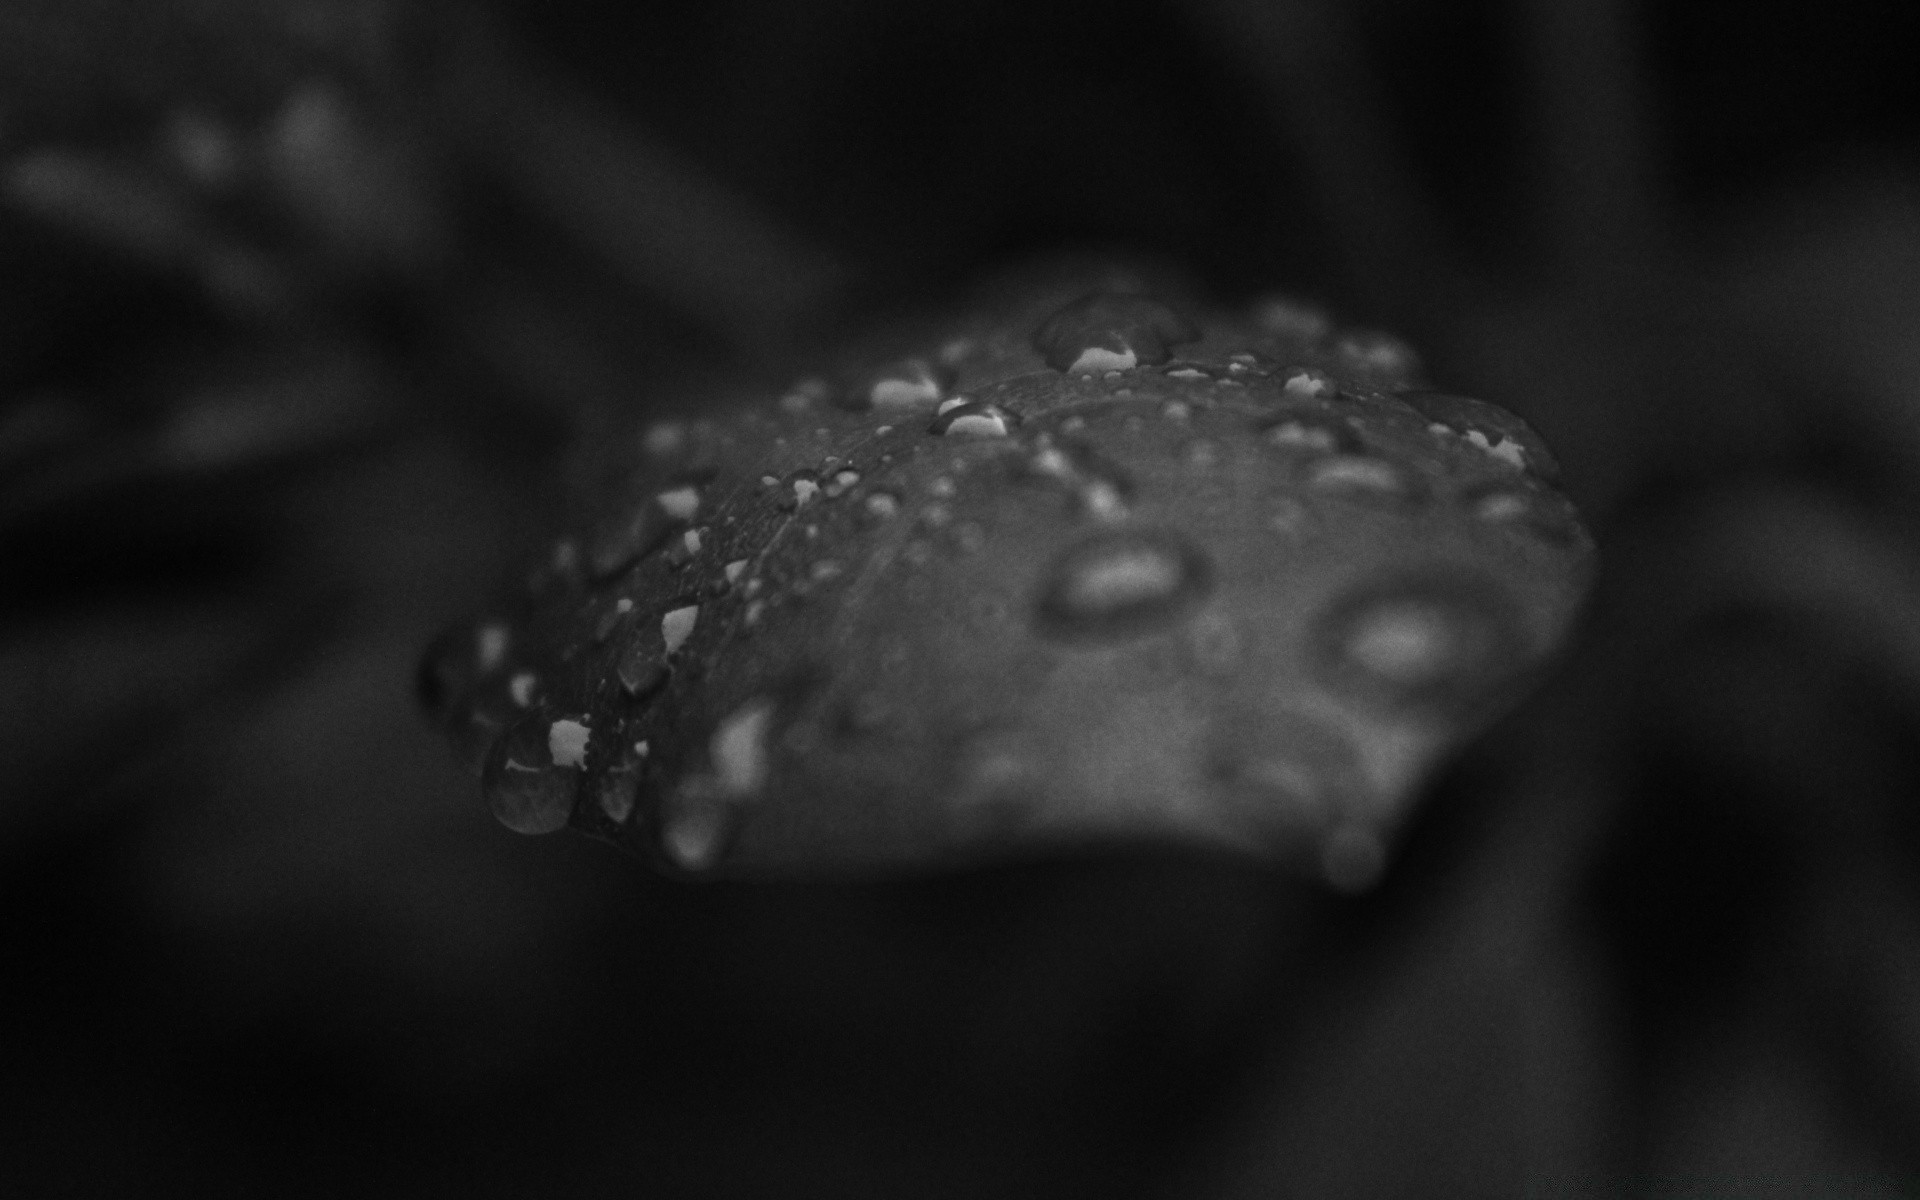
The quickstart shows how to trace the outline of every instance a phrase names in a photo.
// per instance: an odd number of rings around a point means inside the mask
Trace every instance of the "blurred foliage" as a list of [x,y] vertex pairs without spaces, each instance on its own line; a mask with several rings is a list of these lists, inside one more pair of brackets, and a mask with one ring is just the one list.
[[[1920,945],[1914,481],[1920,470],[1920,221],[1910,44],[1865,0],[1777,4],[1154,3],[457,5],[414,0],[3,0],[0,27],[0,848],[9,973],[0,1077],[0,1186],[17,1195],[1347,1195],[1569,1192],[1920,1193]],[[409,708],[418,649],[533,544],[565,501],[566,448],[609,404],[685,412],[720,385],[779,386],[798,351],[1016,257],[1112,244],[1177,258],[1229,297],[1279,282],[1416,337],[1443,379],[1521,411],[1550,438],[1605,536],[1608,578],[1562,677],[1449,773],[1386,887],[1343,900],[1229,862],[1143,853],[885,885],[686,888],[645,877],[592,844],[507,836]]]

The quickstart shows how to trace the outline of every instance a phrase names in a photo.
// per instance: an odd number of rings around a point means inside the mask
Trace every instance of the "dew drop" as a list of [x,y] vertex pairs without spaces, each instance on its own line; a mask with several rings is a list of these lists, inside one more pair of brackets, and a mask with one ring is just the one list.
[[603,581],[624,572],[635,562],[657,550],[685,521],[685,516],[675,516],[675,511],[684,511],[689,517],[698,504],[697,491],[689,487],[665,492],[638,506],[626,519],[601,526],[590,539],[588,561],[591,574],[596,581]]
[[516,674],[509,679],[509,694],[515,705],[521,708],[531,706],[538,683],[537,677],[533,672],[524,671]]
[[975,401],[943,408],[929,427],[929,432],[936,435],[952,436],[1005,437],[1020,420],[1018,415],[991,403]]
[[531,716],[515,724],[491,749],[482,772],[482,791],[494,815],[505,827],[523,834],[545,834],[564,828],[569,821],[581,776],[576,766],[555,761],[551,748],[551,723],[545,717]]
[[1388,707],[1446,712],[1477,707],[1505,687],[1525,665],[1528,654],[1516,603],[1502,588],[1484,580],[1438,578],[1394,581],[1357,590],[1335,603],[1320,622],[1316,636],[1321,664],[1331,682]]
[[1164,419],[1177,422],[1184,422],[1190,419],[1191,413],[1191,406],[1184,401],[1174,401],[1166,404],[1162,409],[1161,414]]
[[1290,397],[1305,399],[1317,399],[1336,395],[1337,387],[1329,376],[1319,370],[1307,369],[1291,372],[1283,384],[1283,391]]
[[699,614],[699,605],[689,605],[670,610],[662,617],[661,632],[666,655],[670,657],[678,651],[693,631]]
[[1286,449],[1326,455],[1354,455],[1363,448],[1362,442],[1349,426],[1318,415],[1319,414],[1283,414],[1272,421],[1266,428],[1266,439],[1269,443]]
[[604,815],[615,824],[624,824],[632,814],[636,803],[639,783],[638,773],[629,767],[609,771],[599,780],[597,791],[597,802]]
[[793,481],[792,485],[794,506],[798,508],[803,507],[815,497],[820,490],[819,484],[814,480],[809,478],[801,478]]
[[654,457],[669,457],[679,453],[687,444],[687,430],[683,423],[676,421],[659,421],[648,426],[643,435],[643,443],[647,452]]
[[737,584],[740,577],[748,565],[748,560],[740,559],[726,563],[723,569],[725,580],[730,585]]
[[1042,585],[1037,607],[1037,625],[1042,633],[1061,638],[1121,638],[1141,635],[1171,624],[1205,596],[1211,586],[1211,567],[1202,553],[1184,538],[1167,531],[1118,531],[1094,536],[1069,549],[1051,567]]
[[681,869],[694,872],[709,870],[722,860],[738,822],[738,813],[734,804],[715,790],[709,780],[698,778],[685,782],[671,793],[663,805],[660,835],[662,852]]
[[926,406],[936,404],[944,393],[942,378],[932,365],[918,359],[911,359],[886,372],[873,382],[868,392],[868,399],[872,407],[891,408]]
[[898,498],[887,492],[877,492],[865,497],[865,512],[880,520],[887,520],[897,515],[900,507]]
[[764,789],[771,775],[767,739],[772,724],[775,710],[772,700],[757,698],[739,707],[722,720],[710,740],[709,748],[717,783],[723,795],[738,799],[757,797]]
[[1529,470],[1550,482],[1558,476],[1558,464],[1543,441],[1521,418],[1495,405],[1473,398],[1431,391],[1405,391],[1398,395],[1432,423],[1458,434],[1485,452],[1516,467]]
[[1198,339],[1198,329],[1166,305],[1143,296],[1109,292],[1090,295],[1064,306],[1044,321],[1034,335],[1033,344],[1053,369],[1081,374],[1130,369],[1140,364],[1157,364],[1168,360],[1169,347]]
[[481,675],[489,674],[505,662],[510,645],[510,632],[505,626],[496,622],[480,625],[475,635],[475,665]]
[[1378,331],[1356,331],[1343,335],[1335,345],[1335,354],[1348,369],[1374,382],[1385,384],[1402,384],[1412,382],[1422,369],[1418,356],[1409,344],[1393,335]]
[[579,768],[584,767],[591,738],[591,732],[584,718],[563,718],[550,723],[548,738],[549,753],[552,761],[558,767]]
[[1406,488],[1406,480],[1397,468],[1384,460],[1361,455],[1346,454],[1320,461],[1313,467],[1309,480],[1312,486],[1327,489],[1395,495],[1401,494]]

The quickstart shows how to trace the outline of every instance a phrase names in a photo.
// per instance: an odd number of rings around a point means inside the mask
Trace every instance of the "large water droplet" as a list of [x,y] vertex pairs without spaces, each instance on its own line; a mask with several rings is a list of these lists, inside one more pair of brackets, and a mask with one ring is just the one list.
[[1166,305],[1141,295],[1100,292],[1070,303],[1053,314],[1035,332],[1033,343],[1050,367],[1087,375],[1165,362],[1170,355],[1170,347],[1198,339],[1198,329]]
[[[555,760],[554,719],[535,713],[515,724],[490,750],[482,774],[482,791],[495,817],[508,828],[527,835],[554,832],[568,825],[582,772],[571,754],[572,738],[565,736],[559,739],[566,761]],[[584,742],[580,759],[584,762]]]
[[1071,548],[1053,564],[1042,585],[1036,612],[1039,631],[1054,637],[1107,639],[1137,636],[1165,627],[1184,615],[1210,590],[1212,571],[1204,554],[1187,540],[1169,531],[1124,531],[1098,535]]

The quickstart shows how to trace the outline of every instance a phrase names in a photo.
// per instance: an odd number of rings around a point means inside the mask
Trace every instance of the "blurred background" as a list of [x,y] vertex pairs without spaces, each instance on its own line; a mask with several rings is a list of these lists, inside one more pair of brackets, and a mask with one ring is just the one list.
[[[11,1195],[1067,1196],[1920,1194],[1920,525],[1920,87],[1912,39],[1869,1],[1289,0],[581,4],[575,0],[0,0],[0,1189]],[[1448,772],[1385,885],[1348,899],[1231,860],[1147,852],[867,884],[679,885],[582,839],[508,835],[412,705],[419,652],[531,551],[567,504],[567,446],[612,407],[690,413],[723,391],[780,388],[812,347],[940,300],[980,271],[1089,249],[1168,259],[1228,301],[1278,287],[1414,339],[1440,382],[1519,410],[1549,438],[1602,539],[1606,570],[1587,625],[1557,680]]]

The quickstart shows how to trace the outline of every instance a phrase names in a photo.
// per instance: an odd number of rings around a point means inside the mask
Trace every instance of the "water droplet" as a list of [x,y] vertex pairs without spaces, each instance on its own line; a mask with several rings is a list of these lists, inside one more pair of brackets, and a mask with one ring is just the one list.
[[756,698],[739,707],[722,720],[711,738],[709,747],[717,784],[722,794],[735,799],[748,799],[759,796],[770,778],[770,764],[767,743],[775,712],[774,702],[765,698]]
[[1044,434],[1036,443],[1035,453],[1021,462],[1019,469],[1027,478],[1035,478],[1064,488],[1080,510],[1097,521],[1111,522],[1125,519],[1133,489],[1131,482],[1117,465],[1105,460],[1089,447],[1076,442],[1056,442]]
[[839,577],[845,569],[839,563],[832,560],[821,560],[812,564],[809,570],[809,577],[813,583],[823,583]]
[[939,476],[930,481],[928,488],[929,494],[939,498],[950,498],[956,494],[956,484],[952,478],[945,476]]
[[1211,585],[1211,566],[1199,549],[1178,535],[1164,531],[1119,531],[1095,536],[1071,548],[1054,563],[1043,584],[1037,609],[1038,626],[1043,633],[1062,638],[1116,638],[1136,636],[1171,624],[1205,596]]
[[679,453],[687,445],[687,430],[683,423],[676,421],[659,421],[648,426],[643,435],[643,444],[647,452],[654,457],[670,457]]
[[810,478],[798,478],[792,482],[793,504],[796,509],[804,506],[811,501],[820,490],[818,483]]
[[1521,418],[1500,407],[1477,399],[1445,393],[1415,390],[1402,392],[1398,395],[1435,425],[1440,425],[1465,438],[1482,450],[1514,466],[1527,469],[1550,482],[1558,476],[1558,464],[1543,441]]
[[597,790],[597,802],[604,815],[615,824],[624,824],[632,814],[637,800],[639,781],[638,773],[630,767],[623,767],[609,771],[599,779]]
[[490,622],[481,625],[475,632],[475,664],[479,673],[483,675],[491,673],[504,663],[510,646],[511,639],[508,627],[496,622]]
[[1483,495],[1473,503],[1472,510],[1477,519],[1493,522],[1515,522],[1524,519],[1529,513],[1532,506],[1524,495],[1509,491],[1496,491]]
[[700,530],[688,530],[683,535],[683,547],[687,555],[692,556],[697,555],[701,549],[702,541]]
[[865,501],[865,512],[880,520],[887,520],[897,515],[899,508],[899,499],[890,493],[877,492],[868,496]]
[[1162,418],[1172,421],[1183,422],[1189,420],[1191,413],[1191,406],[1184,401],[1174,401],[1166,404],[1161,411]]
[[482,791],[496,819],[508,828],[523,834],[544,834],[564,828],[569,821],[581,774],[576,767],[554,761],[550,745],[550,720],[536,715],[516,723],[490,750],[482,774]]
[[1335,347],[1335,354],[1347,369],[1371,382],[1381,386],[1403,385],[1414,381],[1421,369],[1418,356],[1409,344],[1390,334],[1378,331],[1354,331],[1341,336]]
[[723,859],[738,824],[737,807],[705,777],[694,777],[669,792],[662,806],[660,834],[662,852],[681,869],[694,872],[709,870]]
[[1326,312],[1318,307],[1290,297],[1276,295],[1264,298],[1254,306],[1252,314],[1254,322],[1267,334],[1296,343],[1313,343],[1322,340],[1332,331],[1332,321]]
[[1337,394],[1337,386],[1328,374],[1316,369],[1302,369],[1290,372],[1283,385],[1283,392],[1292,397],[1302,399],[1318,399],[1331,397]]
[[825,495],[829,498],[837,498],[858,483],[861,477],[858,472],[849,469],[836,472],[824,488]]
[[866,393],[870,407],[891,408],[933,406],[943,397],[947,373],[922,359],[909,359],[882,373],[873,382]]
[[515,705],[521,708],[529,707],[533,702],[538,682],[537,677],[532,671],[523,671],[513,675],[509,681],[509,694]]
[[624,648],[615,666],[616,676],[623,690],[630,698],[638,700],[651,695],[665,680],[668,674],[663,654],[649,644],[649,639],[635,635]]
[[552,722],[549,727],[548,742],[550,758],[555,765],[561,767],[580,768],[585,765],[592,732],[586,723],[586,718],[563,718]]
[[1006,437],[1012,427],[1020,423],[1019,415],[992,403],[977,401],[942,409],[928,429],[934,435],[956,436]]
[[1356,493],[1369,493],[1391,496],[1402,496],[1407,490],[1407,479],[1393,464],[1381,459],[1360,455],[1345,454],[1315,463],[1308,480],[1313,487]]
[[1316,413],[1283,413],[1270,419],[1265,425],[1265,437],[1270,444],[1287,449],[1321,455],[1356,455],[1364,448],[1362,441],[1349,425]]
[[678,651],[694,630],[699,613],[699,605],[689,605],[672,609],[665,613],[661,622],[661,632],[666,655],[670,657]]
[[1167,377],[1188,380],[1208,379],[1212,377],[1204,370],[1191,366],[1182,366],[1165,372]]
[[1492,581],[1443,577],[1393,580],[1359,589],[1336,602],[1322,619],[1315,635],[1322,668],[1331,682],[1387,707],[1445,713],[1476,709],[1505,688],[1526,664],[1529,655],[1516,602]]
[[[597,581],[603,581],[624,572],[634,563],[657,550],[685,521],[685,517],[673,515],[681,510],[690,515],[699,502],[694,488],[683,488],[664,493],[636,507],[627,518],[601,526],[591,538],[588,555],[591,576]],[[693,496],[690,506],[683,494]]]
[[726,563],[723,569],[725,580],[730,585],[737,584],[740,577],[748,565],[748,560],[740,559]]
[[1163,363],[1169,356],[1169,347],[1198,339],[1199,333],[1190,322],[1165,305],[1143,296],[1117,293],[1097,293],[1068,304],[1049,317],[1034,334],[1033,343],[1049,366],[1057,370],[1083,374],[1130,369],[1138,365]]

